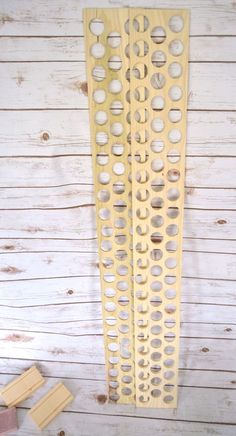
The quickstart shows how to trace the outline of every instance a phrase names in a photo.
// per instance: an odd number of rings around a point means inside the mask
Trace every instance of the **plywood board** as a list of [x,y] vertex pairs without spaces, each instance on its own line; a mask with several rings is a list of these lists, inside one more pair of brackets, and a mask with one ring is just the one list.
[[[96,195],[100,195],[101,184],[105,184],[104,195],[108,197],[104,202],[96,198],[97,220],[103,300],[103,311],[108,383],[117,390],[109,397],[120,402],[135,401],[136,405],[146,407],[177,407],[177,389],[180,285],[181,268],[186,122],[188,47],[188,14],[185,10],[103,9],[85,10],[85,28],[91,131]],[[119,236],[123,243],[127,264],[122,266],[128,287],[124,289],[117,287],[120,272],[117,268],[115,245],[117,240],[114,209],[124,216],[128,225],[121,227]],[[121,372],[121,341],[133,346],[134,337],[135,364],[132,363],[132,351],[122,357],[129,359],[128,366],[133,375],[126,377]],[[102,220],[109,224],[110,242],[108,265],[104,265]],[[126,330],[124,338],[120,330],[119,305],[126,303],[126,310],[122,312],[132,324],[122,323]],[[105,298],[107,285],[103,279],[109,274],[107,268],[111,268],[110,281],[115,283],[115,293]],[[112,331],[114,356],[109,356],[109,329],[106,322],[111,320],[114,326]],[[115,366],[116,379],[112,382],[109,365],[111,361]],[[134,384],[130,387],[122,387],[122,381],[132,383],[135,374],[135,398],[133,393]],[[118,188],[114,195],[114,177],[121,176],[118,180]],[[106,318],[109,304],[111,308],[110,319]],[[134,302],[134,327],[132,323],[132,306]],[[102,101],[96,102],[96,95],[101,95]],[[129,236],[132,223],[133,240]],[[133,282],[128,280],[133,273]],[[101,173],[106,182],[100,180]],[[132,205],[132,222],[130,211]],[[102,156],[103,162],[98,161]]]

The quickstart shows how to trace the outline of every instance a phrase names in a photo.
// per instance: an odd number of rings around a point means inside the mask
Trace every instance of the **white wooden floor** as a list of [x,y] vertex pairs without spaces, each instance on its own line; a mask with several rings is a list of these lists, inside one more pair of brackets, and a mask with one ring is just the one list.
[[[19,436],[36,436],[38,432],[26,416],[27,410],[45,392],[59,380],[63,380],[76,397],[74,402],[42,433],[49,436],[139,436],[236,435],[236,293],[235,288],[236,268],[236,196],[234,188],[236,180],[236,2],[229,0],[105,0],[101,2],[80,0],[0,0],[0,220],[0,386],[35,363],[46,377],[46,385],[18,409],[20,425]],[[106,403],[103,345],[94,209],[85,72],[82,21],[82,7],[95,6],[114,6],[185,7],[191,9],[190,72],[184,237],[184,252],[179,403],[178,410],[148,410]]]

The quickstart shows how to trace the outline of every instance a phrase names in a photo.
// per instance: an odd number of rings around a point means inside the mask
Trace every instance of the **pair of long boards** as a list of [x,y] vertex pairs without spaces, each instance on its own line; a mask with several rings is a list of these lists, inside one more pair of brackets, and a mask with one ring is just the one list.
[[181,268],[186,126],[188,51],[188,14],[186,10],[122,9],[84,9],[84,21],[91,132],[101,284],[106,368],[110,400],[121,403],[133,403],[140,407],[157,407],[172,408],[177,406],[177,391]]

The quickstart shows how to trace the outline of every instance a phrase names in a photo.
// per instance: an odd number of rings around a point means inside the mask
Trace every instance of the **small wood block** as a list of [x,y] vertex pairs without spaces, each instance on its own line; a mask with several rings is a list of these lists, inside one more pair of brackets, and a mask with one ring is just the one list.
[[55,386],[37,403],[36,403],[28,413],[39,428],[42,429],[47,425],[72,401],[74,397],[66,387],[61,383],[60,383]]
[[1,391],[1,395],[7,406],[10,407],[14,406],[25,400],[27,398],[41,386],[45,382],[42,376],[35,366],[32,367],[10,383]]
[[8,432],[16,431],[18,428],[17,417],[16,412],[16,408],[14,407],[12,408],[6,409],[1,411],[0,414],[0,435],[3,435]]

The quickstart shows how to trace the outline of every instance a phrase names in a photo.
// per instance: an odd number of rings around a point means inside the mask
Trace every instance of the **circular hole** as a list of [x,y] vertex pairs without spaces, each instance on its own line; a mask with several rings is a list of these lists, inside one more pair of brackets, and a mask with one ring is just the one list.
[[97,59],[99,59],[103,57],[105,53],[105,48],[101,43],[97,42],[95,43],[91,46],[91,51],[90,51],[92,56]]
[[120,265],[119,267],[118,265],[117,272],[118,274],[122,276],[127,275],[128,273],[128,267],[125,265]]
[[[162,303],[162,299],[158,296],[152,296],[150,300],[151,305],[155,307],[157,307],[161,305]],[[161,345],[161,341],[159,340],[153,340],[153,344],[151,341],[151,346],[152,346],[156,348],[160,346]],[[159,345],[154,345],[155,341],[159,341]]]
[[129,326],[125,324],[120,324],[122,325],[118,326],[118,330],[122,333],[125,334],[129,332]]
[[181,132],[180,130],[175,128],[176,129],[171,129],[169,132],[168,137],[170,142],[172,143],[176,143],[180,142],[181,138],[182,137]]
[[119,199],[115,200],[115,201],[113,205],[115,211],[118,212],[123,212],[127,206],[127,205],[123,200]]
[[122,65],[122,61],[120,57],[121,56],[114,55],[116,56],[111,56],[108,61],[108,65],[109,69],[111,69],[113,71],[119,71],[121,69]]
[[115,352],[118,351],[118,345],[115,343],[112,343],[108,344],[108,347],[109,351]]
[[166,319],[164,323],[166,328],[171,328],[175,327],[176,323],[177,322],[173,319]]
[[90,30],[94,35],[98,36],[102,34],[104,30],[104,24],[102,20],[98,18],[95,18],[91,20],[89,26]]
[[166,298],[170,299],[174,299],[176,297],[176,293],[175,289],[170,289],[172,288],[168,289],[165,291],[165,294]]
[[172,201],[176,201],[179,198],[180,194],[179,190],[176,188],[172,188],[167,191],[167,196],[168,200]]
[[168,114],[169,120],[174,123],[179,122],[181,119],[182,118],[182,114],[180,109],[171,109]]
[[162,353],[157,352],[155,352],[151,354],[151,360],[155,361],[159,361],[160,360],[162,355],[160,354]]
[[172,371],[167,371],[165,372],[164,373],[164,377],[167,381],[168,380],[172,379],[175,375],[176,374]]
[[164,87],[165,83],[165,77],[160,73],[154,73],[151,78],[151,84],[154,89],[162,89]]
[[120,93],[122,89],[122,85],[120,80],[116,79],[113,79],[109,84],[109,91],[114,94]]
[[156,178],[152,180],[151,187],[153,191],[158,192],[162,191],[164,188],[164,180],[160,178]]
[[175,85],[171,87],[169,91],[169,97],[170,97],[172,101],[179,101],[181,99],[182,95],[182,91],[180,87],[176,85]]
[[146,65],[142,63],[138,63],[134,65],[133,70],[133,74],[136,79],[140,79],[140,80],[146,77],[147,75],[148,70]]
[[95,137],[96,143],[97,145],[101,145],[102,146],[108,143],[108,134],[105,132],[97,132],[96,135],[96,139]]
[[177,262],[175,258],[167,258],[165,262],[166,267],[170,269],[172,269],[176,268],[177,264]]
[[154,265],[156,266],[152,266],[151,271],[151,275],[155,277],[156,276],[160,276],[162,273],[162,268],[158,265]]
[[175,347],[169,345],[165,347],[164,350],[165,354],[170,355],[172,355],[175,351]]
[[113,228],[109,226],[105,225],[102,228],[102,235],[106,237],[110,237],[113,233]]
[[116,256],[116,259],[120,261],[124,261],[127,257],[127,252],[124,250],[117,250],[116,253],[115,258]]
[[152,281],[150,288],[151,286],[151,290],[155,292],[159,292],[162,288],[162,283],[159,281],[154,281],[153,283]]
[[[148,225],[146,224],[141,224],[143,225],[138,225],[136,228],[136,232],[140,235],[144,235],[148,233],[149,229]],[[142,264],[143,263],[139,264],[142,265]]]
[[166,244],[166,250],[169,252],[174,252],[176,251],[178,246],[176,241],[168,241]]
[[175,283],[176,281],[176,276],[168,275],[167,274],[164,278],[165,283],[169,285],[171,285]]
[[182,72],[182,66],[177,62],[172,62],[172,64],[170,64],[168,70],[170,77],[172,77],[172,79],[177,79],[181,76]]
[[115,239],[116,244],[121,245],[125,244],[126,243],[126,239],[127,239],[125,235],[117,235],[116,234]]
[[93,97],[94,101],[98,104],[100,104],[104,103],[106,98],[106,94],[105,90],[101,89],[98,89],[93,92]]
[[151,369],[151,372],[155,374],[156,373],[160,372],[161,368],[161,366],[156,364],[157,365],[152,365],[150,369]]
[[164,335],[164,339],[168,342],[173,342],[175,340],[175,336],[176,337],[174,332],[169,332]]
[[178,56],[182,54],[184,49],[183,43],[180,40],[176,39],[174,40],[172,40],[169,45],[169,52],[174,56]]
[[168,395],[164,397],[164,402],[168,404],[172,402],[174,399],[175,398],[171,395]]
[[172,384],[165,384],[164,387],[164,391],[168,392],[172,392],[174,390],[175,386]]
[[151,142],[151,150],[155,153],[161,153],[163,151],[164,147],[164,142],[160,140],[156,139],[155,140]]
[[164,203],[163,199],[160,197],[154,197],[153,199],[152,197],[151,204],[152,208],[155,209],[159,209],[163,207]]
[[180,176],[180,171],[174,168],[172,169],[170,169],[167,173],[167,175],[168,181],[173,182],[177,182],[179,180]]
[[135,138],[136,142],[141,143],[139,144],[143,144],[147,142],[149,135],[147,130],[141,130],[135,133]]
[[117,284],[117,288],[121,291],[125,291],[128,290],[128,282],[123,280],[121,282],[120,280]]
[[110,176],[109,173],[105,172],[101,172],[98,176],[98,182],[102,184],[108,184],[110,180]]
[[146,101],[149,95],[149,92],[147,88],[143,86],[140,86],[136,88],[134,92],[134,96],[137,101],[142,102]]
[[95,114],[95,122],[100,125],[104,125],[107,121],[108,118],[106,112],[104,111],[97,111]]
[[120,122],[115,122],[111,124],[111,126],[110,130],[112,135],[115,136],[121,136],[123,132],[124,131],[123,126]]
[[168,225],[166,229],[166,233],[170,236],[176,236],[178,233],[178,226],[175,224],[171,224],[169,225]]
[[147,121],[148,117],[148,113],[147,109],[143,108],[136,110],[135,114],[134,117],[135,115],[135,120],[140,123],[145,123]]
[[118,315],[121,320],[126,320],[130,317],[129,316],[128,312],[123,310],[124,311],[120,311]]
[[133,47],[135,55],[139,57],[143,57],[147,55],[149,47],[148,46],[147,42],[143,40],[140,40],[136,42]]
[[163,237],[160,233],[156,232],[154,233],[152,233],[151,236],[151,241],[156,244],[160,244],[162,242],[163,238]]
[[117,162],[113,165],[112,169],[114,174],[117,174],[115,175],[120,176],[122,173],[123,175],[125,171],[125,167],[123,163],[121,162]]
[[177,217],[178,217],[179,213],[179,209],[176,207],[169,207],[167,210],[167,215],[168,217],[173,219]]
[[112,326],[116,324],[117,322],[116,318],[113,316],[114,317],[110,316],[108,317],[106,317],[106,323],[110,326]]
[[122,102],[118,100],[114,100],[111,104],[110,106],[110,110],[113,116],[114,115],[119,115],[123,112],[124,106],[123,108],[123,104]]
[[168,161],[171,163],[175,163],[179,161],[180,159],[180,153],[179,151],[175,149],[171,149],[167,154]]
[[145,201],[149,198],[149,194],[148,190],[144,189],[141,189],[136,192],[136,196],[137,200],[141,201]]
[[126,296],[121,296],[120,298],[119,296],[118,302],[120,305],[125,306],[129,304],[129,298]]
[[[166,313],[171,314],[175,313],[176,309],[176,305],[172,303],[170,303],[166,305],[165,308]],[[172,328],[175,324],[175,320],[173,319],[167,321],[171,324]]]
[[163,43],[166,37],[166,33],[163,27],[159,26],[157,26],[153,28],[151,32],[151,38],[154,43],[159,44]]
[[112,302],[106,302],[105,305],[105,310],[109,312],[112,312],[116,310],[116,304]]
[[164,121],[160,118],[153,118],[152,122],[151,123],[151,127],[153,131],[158,133],[159,132],[163,131],[164,127]]
[[138,171],[136,174],[136,179],[138,183],[146,183],[149,179],[149,175],[147,171],[145,170],[141,170],[143,171]]
[[116,381],[110,381],[109,384],[110,387],[114,389],[118,388],[119,387],[119,383]]
[[121,156],[123,154],[124,150],[124,145],[122,144],[116,143],[118,144],[113,144],[111,150],[113,155],[117,156]]
[[153,377],[151,380],[151,384],[155,386],[157,386],[161,383],[161,379],[158,377]]
[[134,18],[133,23],[134,28],[137,32],[141,32],[141,33],[145,32],[148,28],[149,24],[149,22],[146,16],[142,15],[139,15]]
[[151,106],[154,111],[159,111],[163,110],[165,105],[165,101],[163,97],[159,96],[155,96],[152,100],[151,102]]
[[124,376],[123,375],[122,380],[123,382],[129,384],[132,382],[133,378],[130,376],[126,376],[128,375]]
[[162,330],[161,326],[157,325],[156,326],[152,326],[151,329],[151,333],[154,335],[159,335],[162,331]]
[[151,314],[151,318],[153,321],[157,321],[161,320],[162,316],[162,313],[159,311],[153,311]]
[[143,253],[147,252],[148,248],[148,244],[146,243],[137,243],[135,249],[136,247],[136,251],[139,253]]
[[140,163],[144,163],[147,162],[148,158],[148,152],[142,149],[141,149],[137,151],[135,155],[135,160]]
[[109,369],[109,375],[112,377],[117,377],[118,375],[118,370],[114,368],[110,368],[112,369]]
[[[114,193],[119,195],[125,192],[125,184],[123,182],[119,181],[118,181],[113,184],[113,191]],[[121,172],[122,168],[120,167],[118,167],[118,171],[120,170]]]
[[[163,252],[159,249],[153,249],[151,252],[151,259],[157,261],[161,259],[163,255]],[[155,290],[160,290],[161,288],[157,289],[152,289]]]
[[108,190],[104,189],[100,190],[99,189],[97,196],[99,201],[104,202],[105,202],[109,201],[110,197],[110,192]]
[[171,31],[176,33],[180,32],[183,28],[184,26],[184,22],[182,17],[178,15],[175,15],[171,17],[168,24]]
[[161,395],[161,391],[157,389],[153,389],[151,392],[151,395],[155,398],[159,397]]
[[115,219],[115,227],[121,229],[121,228],[125,228],[126,224],[126,220],[124,218],[120,217],[119,217]]
[[152,63],[154,66],[159,68],[165,65],[166,61],[166,56],[164,52],[160,50],[157,50],[153,52],[151,60],[152,60]]
[[162,159],[157,159],[159,158],[155,159],[151,162],[151,167],[154,172],[158,172],[162,171],[164,167],[164,163]]
[[164,221],[163,217],[160,215],[156,215],[152,217],[151,220],[151,225],[156,228],[161,227],[163,225]]
[[92,76],[94,80],[98,82],[103,81],[106,77],[106,72],[103,66],[98,65],[94,67],[92,71]]
[[119,47],[119,46],[121,42],[121,35],[117,32],[114,31],[114,32],[109,33],[108,38],[107,36],[107,41],[110,47],[115,48]]
[[112,288],[106,288],[104,292],[106,297],[111,298],[115,296],[116,295],[116,291]]
[[103,276],[103,280],[108,283],[111,283],[115,281],[115,276],[113,274],[109,273],[110,274],[104,274]]

